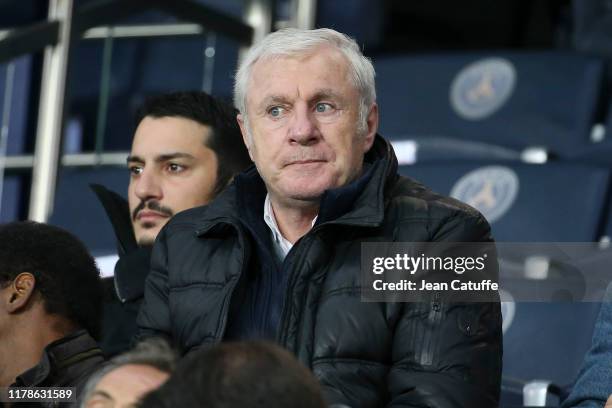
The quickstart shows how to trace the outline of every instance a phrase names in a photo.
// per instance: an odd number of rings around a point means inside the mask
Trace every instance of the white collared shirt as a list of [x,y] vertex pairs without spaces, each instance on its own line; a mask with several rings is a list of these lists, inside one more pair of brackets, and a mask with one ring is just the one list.
[[[264,206],[264,220],[270,229],[272,241],[276,255],[281,262],[283,261],[293,246],[293,244],[283,236],[278,227],[271,203],[269,194],[266,194]],[[311,226],[315,225],[318,216],[312,220]]]

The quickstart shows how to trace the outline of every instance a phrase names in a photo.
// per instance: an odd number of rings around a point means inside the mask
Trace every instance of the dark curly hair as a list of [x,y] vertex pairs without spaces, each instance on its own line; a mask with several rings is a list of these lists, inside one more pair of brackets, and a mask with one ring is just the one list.
[[216,153],[218,161],[217,176],[214,194],[218,195],[226,186],[232,177],[244,170],[252,164],[247,150],[243,142],[242,136],[236,118],[238,111],[231,106],[220,101],[204,92],[198,91],[178,92],[151,97],[147,99],[138,111],[136,121],[136,126],[146,117],[160,118],[165,117],[179,117],[189,119],[211,128],[211,135],[204,144]]
[[7,287],[20,273],[29,272],[35,277],[35,289],[42,297],[45,309],[50,314],[54,314],[64,317],[80,328],[87,330],[92,337],[98,339],[100,334],[103,298],[103,289],[99,271],[94,260],[85,247],[75,236],[60,228],[53,226],[29,221],[0,225],[0,287]]

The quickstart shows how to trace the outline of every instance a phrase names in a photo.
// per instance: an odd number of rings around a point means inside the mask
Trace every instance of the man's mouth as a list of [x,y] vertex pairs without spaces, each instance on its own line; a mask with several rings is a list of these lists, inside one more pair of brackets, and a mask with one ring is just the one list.
[[304,160],[292,161],[286,164],[286,166],[295,165],[304,165],[309,164],[324,163],[327,161],[318,159],[314,159],[312,160]]
[[141,210],[137,215],[136,219],[139,220],[145,221],[149,221],[162,218],[168,218],[169,216],[165,214],[153,211],[147,210]]

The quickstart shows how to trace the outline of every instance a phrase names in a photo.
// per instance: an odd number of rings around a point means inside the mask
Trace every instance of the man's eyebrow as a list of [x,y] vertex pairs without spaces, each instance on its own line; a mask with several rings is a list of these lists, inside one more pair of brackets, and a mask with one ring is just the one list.
[[[195,157],[189,153],[179,152],[175,152],[173,153],[169,153],[160,155],[155,157],[154,162],[163,162],[179,158],[191,159],[195,159]],[[144,163],[145,161],[144,159],[136,155],[129,155],[127,158],[127,164],[134,162],[140,163]]]
[[140,157],[136,155],[128,155],[126,161],[128,164],[133,162],[137,162],[141,163],[145,161]]
[[176,153],[171,153],[159,155],[160,156],[155,157],[155,161],[158,162],[163,162],[179,158],[191,159],[195,159],[196,158],[192,155],[188,153],[180,152],[174,152]]
[[[259,110],[263,110],[271,105],[278,104],[284,104],[289,102],[289,100],[286,96],[275,94],[266,96],[258,105]],[[341,94],[330,88],[324,88],[317,91],[310,99],[312,101],[317,101],[323,99],[333,99],[342,100],[343,98]]]
[[260,107],[266,107],[272,104],[279,104],[286,103],[288,102],[288,98],[284,96],[280,95],[267,95],[259,104]]
[[342,99],[342,98],[341,94],[340,94],[334,90],[329,88],[324,88],[326,89],[321,89],[317,91],[311,99],[314,100],[318,100],[330,98],[335,99]]

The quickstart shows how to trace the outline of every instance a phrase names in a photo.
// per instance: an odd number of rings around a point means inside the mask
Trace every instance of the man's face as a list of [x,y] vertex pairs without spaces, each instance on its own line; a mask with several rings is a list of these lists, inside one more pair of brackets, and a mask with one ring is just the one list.
[[85,403],[86,408],[124,408],[133,407],[138,400],[146,394],[162,385],[170,375],[150,366],[138,364],[128,364],[117,368],[104,375],[97,384]]
[[329,47],[320,47],[310,54],[299,58],[270,58],[257,61],[253,67],[247,91],[247,112],[252,141],[241,115],[239,121],[243,135],[251,156],[270,193],[273,197],[290,205],[306,202],[317,202],[325,190],[341,186],[355,179],[361,171],[364,155],[372,145],[378,122],[377,108],[374,103],[369,113],[365,131],[360,129],[359,118],[360,96],[358,90],[350,79],[347,59],[338,51]]
[[210,128],[188,119],[177,117],[165,117],[159,118],[145,117],[140,123],[136,131],[128,163],[131,175],[128,191],[128,198],[134,232],[139,245],[152,244],[160,230],[173,214],[183,210],[206,204],[213,198],[217,174],[217,158],[215,152],[204,145],[210,134]]

